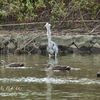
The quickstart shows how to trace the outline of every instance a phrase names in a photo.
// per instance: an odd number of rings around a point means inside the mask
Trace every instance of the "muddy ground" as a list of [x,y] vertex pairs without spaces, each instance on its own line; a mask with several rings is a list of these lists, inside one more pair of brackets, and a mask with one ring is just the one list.
[[[58,22],[50,23],[51,25],[51,34],[54,35],[67,35],[65,34],[70,35],[99,35],[100,33],[100,21],[98,20],[93,20],[95,21],[90,20],[86,20],[84,23],[80,21],[76,21],[73,23],[69,24],[69,22]],[[10,35],[14,35],[19,34],[19,35],[21,34],[26,35],[38,33],[38,34],[41,33],[46,33],[46,28],[44,28],[44,24],[45,26],[46,22],[33,22],[31,23],[26,23],[10,24],[1,24],[0,29],[0,34],[5,35],[5,34]]]

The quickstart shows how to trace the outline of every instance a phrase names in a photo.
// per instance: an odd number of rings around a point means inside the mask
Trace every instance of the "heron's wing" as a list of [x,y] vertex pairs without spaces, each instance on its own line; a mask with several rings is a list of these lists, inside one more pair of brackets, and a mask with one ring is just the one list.
[[58,47],[56,43],[52,41],[51,40],[52,44],[52,48],[57,55],[58,52]]

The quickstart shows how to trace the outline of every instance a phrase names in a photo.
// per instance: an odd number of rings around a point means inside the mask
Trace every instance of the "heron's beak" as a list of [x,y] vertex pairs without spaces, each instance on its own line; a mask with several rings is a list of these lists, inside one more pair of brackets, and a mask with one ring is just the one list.
[[44,25],[44,29],[46,26],[47,25]]

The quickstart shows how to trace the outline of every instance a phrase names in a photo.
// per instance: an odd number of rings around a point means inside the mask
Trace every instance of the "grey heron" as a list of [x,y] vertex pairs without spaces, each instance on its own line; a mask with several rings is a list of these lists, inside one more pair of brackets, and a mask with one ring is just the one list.
[[49,57],[51,57],[51,55],[54,55],[56,58],[58,51],[58,47],[56,43],[51,40],[51,35],[50,26],[52,25],[47,22],[45,26],[47,30],[48,43],[47,48],[47,52],[49,53]]

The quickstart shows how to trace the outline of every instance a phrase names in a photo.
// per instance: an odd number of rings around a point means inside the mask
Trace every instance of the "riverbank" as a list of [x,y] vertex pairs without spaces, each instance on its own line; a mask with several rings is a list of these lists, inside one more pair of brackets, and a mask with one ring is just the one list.
[[[42,27],[44,26],[46,22],[37,22],[35,23],[30,23],[24,24],[26,23],[16,24],[9,24],[1,25],[0,30],[0,53],[4,53],[7,54],[9,53],[16,54],[29,53],[27,54],[34,53],[47,53],[46,48],[48,40],[47,39],[46,32],[46,28]],[[100,53],[100,31],[98,22],[93,28],[93,22],[90,26],[90,23],[87,23],[89,32],[88,30],[87,32],[87,28],[86,28],[80,23],[75,23],[75,27],[74,28],[70,28],[65,25],[67,25],[67,21],[65,24],[65,22],[61,25],[63,26],[59,26],[59,30],[56,26],[54,29],[51,25],[51,30],[52,40],[57,43],[59,49],[59,53]],[[55,22],[56,25],[59,22]],[[92,29],[91,27],[92,25]],[[81,27],[78,27],[79,26]]]
[[[7,54],[9,53],[16,54],[29,53],[27,54],[34,53],[47,53],[46,48],[48,42],[46,34],[46,29],[44,32],[43,30],[39,31],[40,30],[36,31],[8,31],[4,30],[6,31],[0,31],[0,53],[4,53]],[[60,31],[56,33],[55,31],[54,34],[52,30],[53,35],[52,33],[52,40],[57,43],[59,49],[59,53],[100,53],[100,35],[74,35],[76,34],[71,35],[66,33],[67,34],[63,33],[60,33]]]

